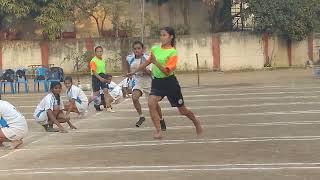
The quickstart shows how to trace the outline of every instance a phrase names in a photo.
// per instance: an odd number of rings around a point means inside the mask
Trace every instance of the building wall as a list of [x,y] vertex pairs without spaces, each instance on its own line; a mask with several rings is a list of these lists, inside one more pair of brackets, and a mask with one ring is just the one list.
[[308,53],[308,40],[305,40],[301,41],[292,43],[292,65],[295,66],[301,66],[305,65],[306,61],[309,60]]
[[71,61],[65,61],[64,58],[68,55],[75,53],[82,52],[86,52],[85,39],[78,39],[76,40],[69,40],[53,41],[49,43],[49,64],[54,64],[55,66],[59,66],[63,68],[65,72],[70,73],[73,71],[74,63]]
[[274,67],[288,67],[289,65],[288,56],[288,52],[287,41],[280,39],[282,38],[272,36],[269,40],[269,52],[270,62],[273,68]]
[[314,33],[314,40],[313,44],[314,43],[313,45],[314,49],[313,47],[314,60],[316,61],[320,60],[320,33]]
[[40,48],[39,41],[3,41],[2,44],[2,67],[3,69],[12,68],[21,68],[29,66],[27,65],[37,64],[41,64],[41,53]]
[[[225,33],[215,34],[214,37],[219,37],[215,41],[212,34],[202,34],[177,37],[177,46],[179,61],[177,68],[178,71],[195,71],[197,67],[196,53],[199,59],[199,66],[201,70],[216,70],[213,66],[214,61],[219,70],[225,71],[247,69],[263,69],[265,61],[265,43],[261,35],[254,34],[246,32],[234,32],[230,33]],[[73,73],[73,61],[66,62],[64,57],[77,53],[83,54],[88,48],[91,49],[99,45],[103,47],[104,51],[103,57],[107,62],[107,72],[126,72],[125,58],[131,51],[131,45],[135,38],[126,39],[112,38],[96,38],[89,41],[85,39],[59,40],[48,42],[48,51],[41,51],[41,41],[1,41],[0,65],[3,69],[27,67],[31,65],[38,64],[47,63],[62,67],[66,73]],[[277,37],[268,37],[268,56],[272,67],[289,67],[289,47],[287,41]],[[291,47],[291,62],[292,66],[304,66],[308,58],[308,41],[304,40],[299,42],[292,42]],[[159,39],[151,39],[147,38],[145,41],[146,52],[155,44],[159,43]],[[215,50],[215,59],[213,57],[214,55],[213,51],[214,47],[217,43],[220,48]],[[218,56],[219,62],[215,60]]]
[[249,69],[259,69],[263,68],[264,62],[262,40],[261,36],[254,35],[247,33],[223,33],[220,37],[221,41],[220,48],[220,62],[221,60],[220,69],[226,71],[230,70]]
[[179,63],[177,68],[182,71],[195,71],[197,68],[197,63],[196,54],[198,54],[199,66],[200,69],[212,70],[213,65],[212,50],[212,40],[211,35],[207,34],[209,35],[205,35],[199,36],[201,35],[191,37],[189,36],[178,39],[177,43],[177,47],[179,58]]

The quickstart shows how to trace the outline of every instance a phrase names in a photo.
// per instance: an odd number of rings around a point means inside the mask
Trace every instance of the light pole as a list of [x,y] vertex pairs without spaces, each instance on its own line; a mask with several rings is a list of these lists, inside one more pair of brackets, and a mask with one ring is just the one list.
[[141,41],[143,44],[144,40],[144,15],[145,11],[144,8],[145,10],[144,5],[145,1],[144,3],[145,0],[141,0]]

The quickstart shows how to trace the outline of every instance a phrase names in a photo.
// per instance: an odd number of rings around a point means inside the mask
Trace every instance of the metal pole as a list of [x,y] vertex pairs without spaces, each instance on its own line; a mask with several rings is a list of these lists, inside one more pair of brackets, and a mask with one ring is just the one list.
[[80,85],[80,81],[79,72],[79,60],[77,57],[76,64],[77,77],[78,85]]
[[145,1],[144,3],[145,0],[140,0],[142,1],[141,4],[141,13],[142,11],[141,16],[141,41],[143,44],[144,40],[144,18],[145,10],[144,5]]
[[196,53],[197,69],[197,78],[198,88],[200,85],[200,79],[199,70],[199,66],[198,53]]

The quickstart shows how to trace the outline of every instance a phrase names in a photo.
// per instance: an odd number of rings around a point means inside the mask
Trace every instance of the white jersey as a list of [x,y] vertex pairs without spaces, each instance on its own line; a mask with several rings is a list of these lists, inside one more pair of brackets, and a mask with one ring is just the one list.
[[100,88],[99,93],[101,95],[105,94],[104,93],[103,89]]
[[66,91],[66,93],[68,100],[74,99],[77,102],[81,104],[84,103],[82,102],[88,103],[88,99],[84,92],[78,87],[74,85],[72,85],[70,89]]
[[129,86],[128,78],[123,79],[118,85],[121,87],[125,87],[124,88]]
[[126,78],[122,80],[118,85],[119,86],[122,88],[122,87],[125,88],[130,88],[130,89],[134,86],[135,82],[133,78],[129,79],[130,78]]
[[0,116],[1,114],[0,126],[1,128],[5,127],[9,127],[13,126],[17,127],[22,126],[20,127],[24,128],[28,125],[27,124],[22,114],[16,110],[16,109],[13,105],[6,101],[0,100]]
[[6,101],[0,100],[0,113],[1,117],[0,122],[0,127],[2,132],[7,139],[12,140],[20,140],[26,136],[28,132],[28,126],[24,116],[19,112],[16,109],[13,105]]
[[[140,58],[136,58],[134,54],[131,54],[126,57],[128,58],[126,58],[129,65],[130,72],[132,72],[138,69],[140,65],[145,63],[149,57],[147,54],[145,54]],[[135,74],[135,76],[143,76],[147,75],[148,76],[145,72],[141,71]],[[152,66],[151,64],[147,66],[146,69],[151,71]]]
[[[139,90],[144,93],[149,93],[151,85],[151,75],[150,75],[143,71],[139,71],[141,72],[138,72],[134,75],[132,81],[135,83],[132,83],[132,90]],[[130,68],[130,72],[136,71],[139,67],[142,64],[149,58],[148,56],[144,54],[145,55],[138,59],[133,56],[135,55],[129,55],[127,58]],[[146,70],[151,71],[152,69],[152,64],[151,64],[146,67]]]
[[[139,67],[140,65],[144,63],[144,60],[143,62],[142,58],[137,59],[135,58],[130,65],[130,72],[136,71]],[[137,72],[134,76],[134,78],[137,78],[145,76],[150,76],[143,71],[141,71]],[[152,68],[151,64],[147,66],[146,69],[147,70],[151,71],[151,66]]]
[[[34,117],[37,118],[38,115],[43,112],[49,110],[49,109],[53,111],[54,110],[54,106],[58,106],[58,102],[56,98],[53,94],[54,93],[50,93],[46,95],[40,102],[37,106],[34,113]],[[60,99],[60,109],[62,110],[64,108],[63,103],[62,99],[61,101]]]
[[121,87],[112,81],[108,84],[108,88],[109,92],[110,93],[118,95],[122,94],[122,90]]

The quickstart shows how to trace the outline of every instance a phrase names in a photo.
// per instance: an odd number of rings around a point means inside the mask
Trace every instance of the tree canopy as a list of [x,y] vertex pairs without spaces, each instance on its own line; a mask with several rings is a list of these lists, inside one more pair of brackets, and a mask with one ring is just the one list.
[[[92,18],[96,23],[98,32],[100,36],[103,31],[105,20],[109,17],[113,25],[114,30],[117,31],[121,25],[120,14],[126,11],[120,7],[128,3],[128,0],[37,0],[0,0],[0,30],[10,29],[26,18],[31,19],[42,28],[43,33],[47,34],[50,39],[53,39],[60,34],[66,21],[72,21]],[[253,25],[253,30],[260,32],[265,32],[278,34],[286,38],[293,40],[303,40],[310,32],[315,31],[320,27],[320,21],[318,17],[320,14],[320,0],[267,0],[236,0],[238,2],[246,4],[241,13],[241,17],[250,21]],[[203,0],[202,1],[208,8],[208,21],[211,27],[212,32],[232,31],[232,20],[234,16],[231,13],[231,8],[235,0]],[[184,25],[189,28],[189,4],[182,0],[180,4],[184,19]],[[170,2],[168,0],[145,0],[160,5]]]
[[248,16],[252,15],[254,24],[254,30],[261,32],[275,33],[291,40],[301,40],[305,38],[310,32],[314,31],[319,21],[319,10],[320,0],[285,0],[287,1],[279,0],[247,0],[248,8],[243,12]]

